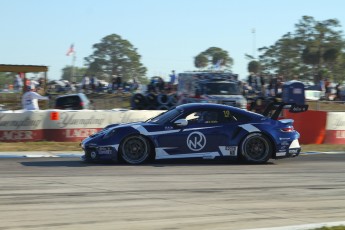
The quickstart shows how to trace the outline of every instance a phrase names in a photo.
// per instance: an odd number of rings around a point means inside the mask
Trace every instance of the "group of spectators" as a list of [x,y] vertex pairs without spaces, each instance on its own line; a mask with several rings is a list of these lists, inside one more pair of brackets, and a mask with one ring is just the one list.
[[[245,97],[257,97],[255,96],[281,98],[283,89],[284,80],[283,76],[279,75],[275,76],[264,76],[251,73],[248,77],[247,81],[242,82],[242,92]],[[325,78],[321,79],[320,83],[313,86],[312,89],[320,91],[324,96],[320,99],[329,100],[344,100],[344,97],[341,92],[345,90],[343,86],[339,83],[336,85],[331,82],[329,78]],[[298,80],[298,77],[294,77],[293,80]],[[305,89],[308,90],[308,88]]]
[[109,83],[105,81],[99,80],[94,74],[90,77],[86,75],[84,75],[81,81],[81,86],[80,88],[85,92],[96,92],[107,91],[108,93],[121,92],[135,91],[139,86],[139,81],[135,78],[128,82],[123,81],[121,76],[119,76],[113,75]]
[[159,76],[155,76],[151,78],[149,83],[147,86],[147,92],[150,93],[159,93],[163,92],[170,93],[176,91],[176,85],[177,77],[174,69],[171,73],[169,76],[169,81],[167,82],[165,82],[163,78]]
[[283,84],[283,77],[281,76],[273,76],[269,79],[267,79],[261,75],[257,75],[253,73],[251,73],[248,77],[248,78],[247,82],[242,82],[242,91],[244,96],[247,97],[255,96],[272,97],[281,97]]

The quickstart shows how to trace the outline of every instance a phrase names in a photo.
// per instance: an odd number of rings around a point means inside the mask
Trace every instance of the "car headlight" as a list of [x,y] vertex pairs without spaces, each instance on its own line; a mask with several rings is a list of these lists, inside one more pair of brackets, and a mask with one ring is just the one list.
[[107,130],[104,134],[102,138],[105,139],[110,137],[114,135],[116,130],[117,129],[109,129],[111,130]]

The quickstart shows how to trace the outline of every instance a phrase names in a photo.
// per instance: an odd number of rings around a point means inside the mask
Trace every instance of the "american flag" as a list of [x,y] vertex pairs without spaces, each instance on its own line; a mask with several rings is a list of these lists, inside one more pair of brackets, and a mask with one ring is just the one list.
[[68,56],[73,55],[75,53],[74,48],[74,44],[71,44],[71,45],[66,54]]

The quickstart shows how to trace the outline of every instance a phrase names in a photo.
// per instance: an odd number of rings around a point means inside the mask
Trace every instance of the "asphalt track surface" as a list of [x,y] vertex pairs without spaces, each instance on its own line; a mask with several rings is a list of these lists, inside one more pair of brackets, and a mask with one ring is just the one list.
[[318,223],[345,221],[345,154],[317,154],[313,155],[303,155],[296,158],[273,161],[263,165],[248,165],[235,162],[213,161],[159,161],[154,163],[138,166],[119,164],[85,164],[75,157],[63,158],[0,158],[0,230],[29,229],[41,230],[60,229],[163,229],[167,230],[184,229],[208,230],[213,229],[243,229],[268,228],[284,226],[290,226],[283,229],[298,229],[294,226]]

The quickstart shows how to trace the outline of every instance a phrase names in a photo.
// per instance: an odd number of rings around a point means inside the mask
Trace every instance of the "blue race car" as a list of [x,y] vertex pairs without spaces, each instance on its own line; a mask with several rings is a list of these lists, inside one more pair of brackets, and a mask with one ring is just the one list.
[[219,158],[236,158],[251,163],[266,163],[270,158],[274,159],[298,156],[301,150],[298,139],[300,135],[294,128],[292,119],[277,119],[283,108],[289,107],[291,112],[305,112],[309,106],[283,103],[271,103],[262,115],[234,107],[225,105],[208,103],[191,103],[178,106],[144,122],[110,125],[99,132],[90,136],[82,141],[81,145],[85,153],[83,159],[88,162],[104,160],[123,161],[129,164],[141,164],[150,160],[159,159],[198,158],[210,159]]

